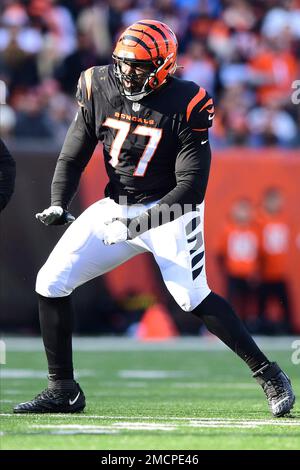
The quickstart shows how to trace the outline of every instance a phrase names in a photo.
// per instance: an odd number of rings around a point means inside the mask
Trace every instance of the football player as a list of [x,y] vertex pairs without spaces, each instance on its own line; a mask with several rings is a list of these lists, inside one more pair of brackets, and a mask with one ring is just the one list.
[[[276,363],[270,362],[257,346],[227,302],[208,287],[205,271],[204,226],[204,199],[209,173],[211,156],[208,131],[214,119],[214,101],[204,89],[194,83],[175,78],[177,47],[177,40],[170,27],[158,21],[142,20],[128,27],[118,40],[113,55],[113,65],[90,68],[82,73],[79,80],[77,96],[79,107],[67,135],[56,166],[52,184],[51,206],[35,216],[46,225],[72,223],[60,240],[39,272],[36,285],[39,301],[40,324],[49,368],[48,387],[33,400],[17,405],[14,409],[15,413],[76,412],[85,408],[85,395],[74,379],[72,357],[72,318],[71,295],[74,289],[93,278],[109,271],[139,253],[151,252],[160,268],[165,285],[181,308],[200,317],[208,329],[244,360],[265,392],[272,412],[276,416],[282,416],[289,412],[295,400],[289,379]],[[75,193],[82,173],[99,141],[102,142],[106,168],[109,180],[104,199],[98,201],[83,212],[76,221],[69,211],[69,205]]]
[[16,166],[14,160],[3,141],[2,141],[0,137],[0,212],[5,208],[9,201],[12,195],[14,190],[16,171]]

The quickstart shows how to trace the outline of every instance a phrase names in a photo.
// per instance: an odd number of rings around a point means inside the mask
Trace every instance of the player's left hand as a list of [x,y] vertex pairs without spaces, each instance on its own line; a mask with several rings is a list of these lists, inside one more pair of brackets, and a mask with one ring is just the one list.
[[105,222],[105,225],[103,235],[103,241],[105,245],[111,245],[116,243],[123,242],[129,239],[129,235],[128,230],[126,223],[126,219],[113,219],[113,220],[109,222]]

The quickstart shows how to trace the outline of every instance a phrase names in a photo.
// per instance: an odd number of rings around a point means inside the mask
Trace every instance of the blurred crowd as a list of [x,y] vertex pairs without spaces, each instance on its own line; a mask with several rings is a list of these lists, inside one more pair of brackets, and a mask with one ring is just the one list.
[[285,209],[284,193],[277,187],[271,187],[266,189],[262,197],[261,203],[258,208],[248,198],[241,198],[235,201],[231,208],[228,222],[220,236],[216,250],[220,268],[226,282],[228,299],[253,333],[272,334],[292,334],[293,330],[288,275],[289,271],[288,256],[293,243],[289,221]]
[[1,106],[1,133],[18,138],[48,138],[62,141],[75,112],[74,92],[80,72],[90,66],[110,63],[114,44],[121,31],[130,24],[144,18],[156,19],[169,24],[179,38],[179,66],[178,75],[185,79],[194,81],[209,91],[214,97],[217,107],[216,120],[211,136],[215,146],[245,145],[257,147],[273,145],[289,148],[300,146],[300,107],[292,102],[292,83],[300,77],[300,0],[73,0],[0,0],[0,80],[7,85],[0,87],[0,94],[6,103]]

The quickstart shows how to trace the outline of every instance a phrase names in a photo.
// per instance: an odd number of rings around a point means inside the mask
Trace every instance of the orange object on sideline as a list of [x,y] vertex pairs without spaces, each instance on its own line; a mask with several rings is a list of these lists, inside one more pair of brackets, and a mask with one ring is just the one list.
[[138,326],[136,334],[137,338],[145,341],[150,340],[161,340],[178,336],[179,334],[175,324],[170,315],[167,309],[161,304],[156,304],[147,309],[144,314]]

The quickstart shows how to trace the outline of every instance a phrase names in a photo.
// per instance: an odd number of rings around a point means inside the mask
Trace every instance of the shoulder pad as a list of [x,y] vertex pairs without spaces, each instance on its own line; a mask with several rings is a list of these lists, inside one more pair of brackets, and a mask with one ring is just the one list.
[[76,99],[77,99],[79,105],[83,107],[86,107],[89,101],[91,101],[92,95],[92,79],[94,71],[94,67],[92,67],[88,69],[81,73],[78,83],[76,95]]
[[187,123],[192,129],[201,130],[205,130],[212,126],[212,122],[214,117],[214,107],[213,100],[210,96],[205,89],[200,87],[197,92],[189,102],[186,111],[186,119]]

